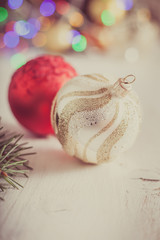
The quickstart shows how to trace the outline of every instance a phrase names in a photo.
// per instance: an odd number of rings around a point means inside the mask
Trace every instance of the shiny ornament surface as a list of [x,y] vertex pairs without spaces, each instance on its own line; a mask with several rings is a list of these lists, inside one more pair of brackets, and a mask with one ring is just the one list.
[[37,134],[41,135],[52,134],[53,130],[50,120],[50,111],[52,102],[57,92],[63,85],[66,82],[72,78],[77,75],[75,70],[69,63],[65,62],[63,58],[59,56],[47,55],[43,55],[32,60],[28,62],[20,68],[13,74],[9,88],[8,96],[11,109],[13,113],[19,122],[25,127],[31,131]]
[[107,79],[105,77],[98,74],[93,74],[91,75],[84,75],[75,77],[62,87],[56,96],[52,106],[51,114],[52,124],[55,130],[57,136],[65,151],[70,155],[78,158],[85,162],[96,164],[110,160],[120,153],[125,151],[130,147],[131,147],[135,140],[139,130],[141,119],[141,114],[138,97],[132,89],[129,79],[134,76],[128,76],[128,78],[120,79],[113,84]]

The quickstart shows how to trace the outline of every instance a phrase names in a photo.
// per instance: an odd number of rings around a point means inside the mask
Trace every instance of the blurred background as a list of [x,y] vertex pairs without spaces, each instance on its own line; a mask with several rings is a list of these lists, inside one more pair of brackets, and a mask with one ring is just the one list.
[[9,58],[8,64],[15,70],[27,62],[27,52],[32,49],[40,50],[51,53],[62,54],[66,53],[75,54],[84,53],[94,51],[102,54],[113,53],[117,57],[124,58],[127,62],[134,63],[139,59],[140,55],[145,54],[152,49],[152,47],[159,39],[160,13],[159,15],[160,5],[160,0],[71,0],[7,0],[0,0],[0,55]]

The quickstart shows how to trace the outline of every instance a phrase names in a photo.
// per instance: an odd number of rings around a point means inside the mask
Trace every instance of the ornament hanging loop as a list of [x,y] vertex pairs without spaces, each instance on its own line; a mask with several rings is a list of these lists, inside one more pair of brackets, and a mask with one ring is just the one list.
[[127,75],[126,77],[122,78],[120,78],[120,81],[125,84],[132,84],[136,79],[136,78],[133,74],[129,74],[131,75]]
[[116,95],[118,97],[123,97],[127,95],[132,88],[131,85],[136,79],[136,77],[134,75],[130,74],[123,78],[119,78],[113,85],[112,88],[111,92],[112,90],[112,94]]

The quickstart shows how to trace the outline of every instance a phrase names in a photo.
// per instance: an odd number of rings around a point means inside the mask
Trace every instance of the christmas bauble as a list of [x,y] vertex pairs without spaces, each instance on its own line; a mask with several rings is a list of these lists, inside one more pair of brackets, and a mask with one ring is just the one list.
[[66,82],[70,79],[77,75],[76,71],[71,65],[64,61],[63,57],[50,55],[45,55],[36,58],[28,62],[20,68],[13,74],[9,88],[9,103],[13,113],[19,122],[25,127],[33,132],[37,134],[44,135],[53,133],[53,129],[51,125],[50,118],[50,111],[52,102],[57,92],[62,86]]
[[131,84],[133,75],[127,76],[126,78],[120,79],[114,84],[103,76],[96,74],[89,75],[77,76],[64,85],[57,94],[53,103],[51,112],[52,124],[55,130],[57,136],[65,151],[71,156],[75,156],[85,162],[97,164],[112,159],[120,153],[125,151],[132,145],[136,138],[139,129],[141,118],[139,102],[137,95],[132,89]]

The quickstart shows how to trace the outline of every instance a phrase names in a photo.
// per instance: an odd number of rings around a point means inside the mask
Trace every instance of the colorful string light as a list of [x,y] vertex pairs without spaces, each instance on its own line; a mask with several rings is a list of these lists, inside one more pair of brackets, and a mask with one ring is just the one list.
[[40,32],[38,33],[37,34],[32,40],[33,45],[36,47],[42,47],[46,44],[47,40],[46,35],[43,33]]
[[9,48],[15,48],[19,43],[19,37],[14,31],[10,31],[6,33],[5,34],[3,40],[4,40],[4,44]]
[[[24,40],[24,49],[28,49],[30,41],[27,40],[32,38],[32,44],[36,47],[40,47],[49,46],[48,41],[49,32],[51,31],[52,39],[50,43],[50,46],[54,45],[54,50],[59,49],[56,51],[63,51],[62,46],[67,44],[67,50],[72,46],[73,50],[77,52],[81,52],[85,50],[87,46],[87,42],[96,45],[100,46],[99,42],[104,42],[104,35],[102,32],[102,36],[95,34],[96,30],[96,27],[94,27],[95,41],[89,37],[90,33],[87,35],[86,29],[81,26],[85,23],[86,19],[85,15],[67,0],[37,0],[40,6],[38,11],[41,13],[38,18],[38,12],[34,11],[36,14],[30,16],[37,16],[37,18],[32,18],[28,20],[21,20],[17,21],[19,17],[13,18],[18,22],[12,21],[7,22],[6,20],[8,17],[9,10],[4,7],[0,7],[0,23],[2,26],[2,31],[7,33],[0,34],[0,48],[4,48],[5,46],[9,48],[15,48],[16,46],[16,51],[22,52],[21,46]],[[111,26],[120,21],[126,15],[126,11],[130,10],[133,6],[134,0],[107,0],[101,1],[95,0],[96,4],[93,10],[99,14],[96,18],[98,18],[98,22],[106,26]],[[8,0],[8,5],[10,9],[10,12],[17,14],[21,13],[25,13],[24,19],[28,18],[28,13],[30,10],[30,4],[27,3],[27,1],[19,0]],[[64,32],[64,24],[60,25],[56,24],[59,20],[60,15],[65,15],[64,18],[67,19],[68,28]],[[150,18],[149,14],[142,14],[141,10],[137,10],[137,19],[141,19],[143,21]],[[136,57],[136,51],[131,51],[129,48],[128,51],[126,49],[125,57],[127,62],[131,53],[135,53]],[[84,33],[85,37],[79,31],[70,29],[79,28]],[[16,9],[20,8],[23,3],[23,7],[17,11],[11,11],[11,9]],[[87,10],[87,14],[91,17],[92,11]],[[108,29],[103,26],[99,26],[99,28]],[[50,17],[56,12],[56,16]],[[56,38],[57,38],[57,42],[53,43]],[[29,2],[33,3],[35,1],[32,0]],[[11,14],[11,19],[13,19]],[[53,30],[53,35],[51,30]],[[60,42],[60,48],[58,44],[59,44]],[[35,5],[35,7],[39,5]],[[6,51],[6,47],[4,50]]]
[[44,16],[46,16],[44,17],[50,16],[55,12],[56,6],[55,2],[54,2],[51,0],[45,0],[41,3],[40,8],[40,13]]
[[22,36],[27,39],[31,39],[37,34],[37,30],[34,25],[28,22],[29,31],[26,35]]
[[30,29],[29,30],[29,26],[28,22],[27,22],[23,20],[19,20],[21,21],[17,21],[14,26],[14,31],[20,36],[24,36],[28,34]]
[[5,26],[5,32],[12,31],[14,30],[14,26],[16,22],[15,21],[12,21],[8,22]]
[[8,0],[8,6],[12,9],[16,9],[20,7],[21,7],[22,3],[23,5],[23,0]]
[[24,52],[28,50],[29,46],[29,44],[27,40],[22,38],[21,38],[19,43],[17,47],[16,46],[16,50],[19,52],[23,52],[22,51]]
[[1,7],[0,8],[0,22],[2,22],[6,20],[8,16],[8,12],[5,8]]
[[87,42],[86,38],[82,35],[79,36],[79,35],[75,37],[74,38],[72,42],[72,46],[73,50],[77,52],[81,52],[85,50],[87,46]]
[[[78,35],[80,37],[81,35],[79,31],[75,30],[70,30],[72,31],[69,31],[70,36],[69,40],[71,40],[68,42],[73,43],[73,40],[76,36],[77,38],[77,42],[79,42],[80,38],[78,38]],[[75,38],[74,42],[75,44],[76,40]]]
[[63,0],[59,1],[56,3],[56,10],[60,15],[64,15],[67,14],[70,8],[70,4],[67,2]]
[[36,27],[34,28],[38,29],[36,30],[39,31],[41,27],[41,24],[39,20],[35,18],[31,18],[27,21],[30,23]]
[[130,10],[133,6],[133,0],[116,0],[117,6],[119,9],[126,10],[126,11]]
[[33,18],[29,19],[26,23],[26,21],[22,20],[16,22],[14,28],[15,32],[20,36],[22,36],[27,39],[32,39],[37,33],[40,29],[41,24],[40,23],[37,19]]
[[108,10],[104,10],[101,15],[101,19],[103,24],[107,26],[110,26],[114,24],[115,22],[115,16],[112,14],[113,13]]
[[41,27],[41,31],[48,31],[51,26],[51,22],[49,18],[44,17],[40,17],[37,19],[40,23]]
[[84,22],[84,18],[82,14],[78,12],[74,12],[70,15],[69,19],[69,23],[74,27],[78,27],[82,26]]

